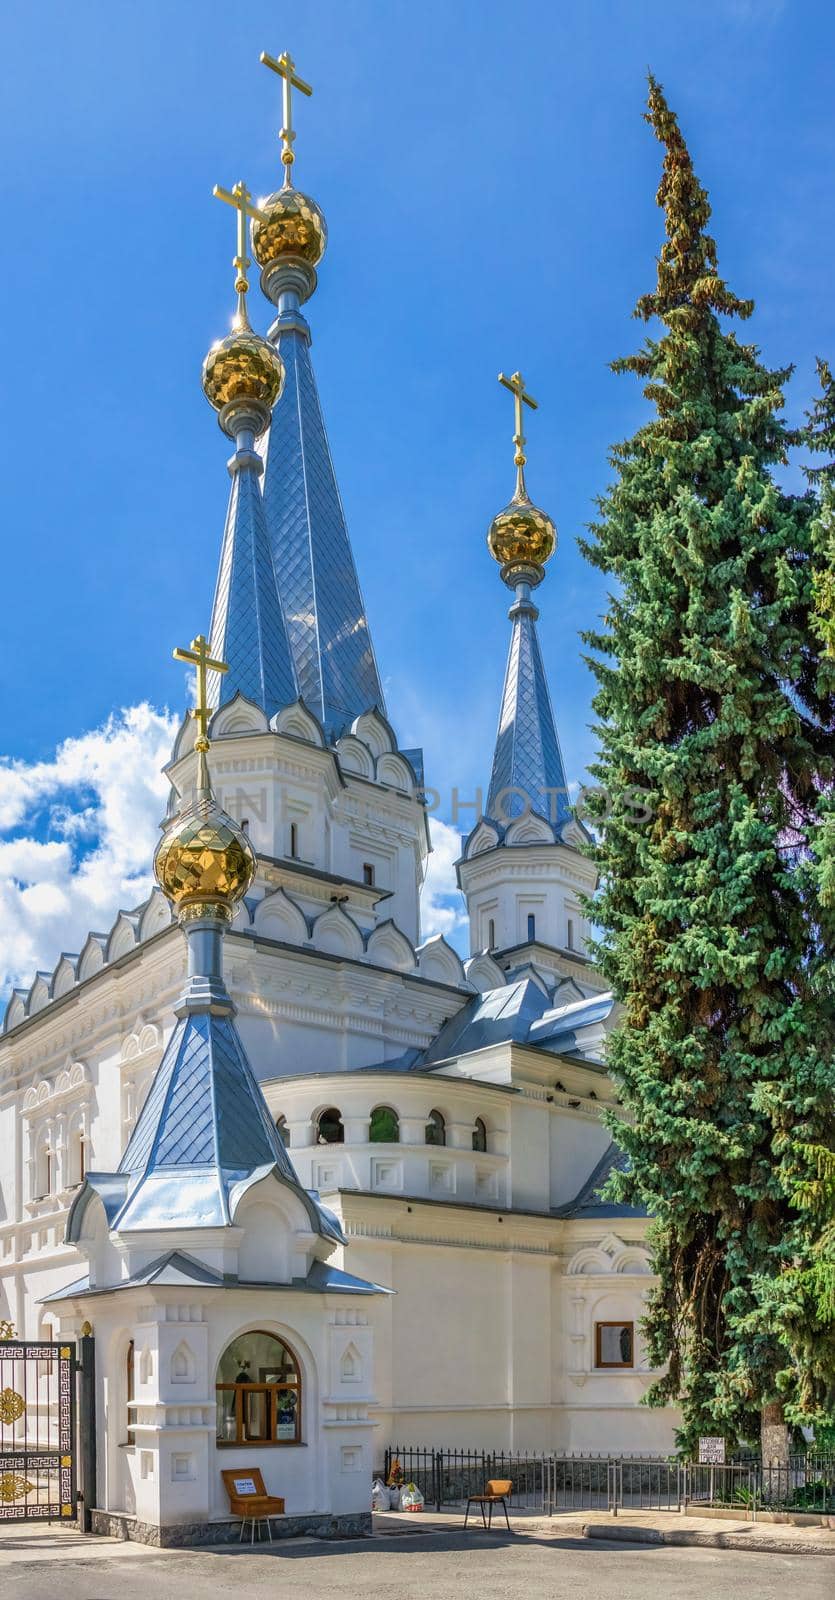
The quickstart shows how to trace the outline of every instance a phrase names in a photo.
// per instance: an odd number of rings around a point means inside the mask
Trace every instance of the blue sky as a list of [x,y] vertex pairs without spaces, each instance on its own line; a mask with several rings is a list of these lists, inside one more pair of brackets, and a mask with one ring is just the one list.
[[[258,63],[259,50],[289,48],[316,95],[298,106],[297,179],[324,207],[331,239],[310,313],[317,375],[391,715],[404,744],[424,744],[429,782],[467,795],[487,779],[507,642],[507,596],[483,544],[486,524],[511,491],[512,407],[495,374],[520,367],[541,405],[529,428],[529,488],[556,519],[561,542],[539,595],[542,642],[570,777],[580,778],[592,751],[589,679],[576,634],[602,610],[602,580],[585,565],[575,544],[608,477],[607,447],[635,429],[643,405],[634,379],[611,376],[606,363],[640,339],[631,307],[652,281],[662,222],[654,202],[661,153],[642,117],[647,66],[662,79],[711,195],[721,268],[737,292],[757,299],[751,333],[772,363],[797,362],[788,411],[797,418],[811,397],[815,353],[835,355],[832,279],[835,151],[831,86],[835,13],[816,0],[630,0],[454,0],[300,0],[235,8],[215,0],[82,0],[74,6],[34,2],[4,13],[0,98],[6,314],[0,436],[6,535],[0,669],[0,751],[19,779],[54,766],[61,739],[83,740],[123,707],[181,708],[184,688],[169,651],[207,625],[227,492],[226,443],[199,389],[200,362],[231,314],[231,217],[210,192],[243,176],[257,194],[278,183],[279,85]],[[73,793],[58,776],[37,802],[0,816],[0,839],[50,841],[74,808]],[[97,807],[80,785],[75,800],[91,821],[73,836],[97,840]],[[252,320],[265,329],[270,309],[255,291]],[[155,753],[162,723],[143,723]]]

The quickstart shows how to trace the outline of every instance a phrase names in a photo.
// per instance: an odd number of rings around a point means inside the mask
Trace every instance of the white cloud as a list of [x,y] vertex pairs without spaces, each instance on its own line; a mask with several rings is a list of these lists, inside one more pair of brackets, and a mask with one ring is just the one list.
[[107,931],[120,908],[133,908],[147,896],[152,885],[151,859],[167,797],[167,782],[160,770],[170,755],[177,724],[172,716],[141,703],[110,718],[105,726],[61,743],[52,760],[30,763],[0,757],[0,994],[14,984],[29,985],[36,969],[52,970],[62,950],[79,951],[88,931]]
[[[125,709],[100,728],[63,742],[51,760],[31,763],[0,757],[0,997],[16,984],[28,988],[36,970],[52,971],[62,951],[79,952],[89,931],[108,932],[119,909],[130,909],[141,903],[152,887],[151,861],[169,789],[160,769],[169,760],[177,725],[176,719],[145,704]],[[454,862],[460,854],[461,833],[433,816],[429,822],[433,847],[422,895],[422,938],[440,933],[464,951],[466,919],[463,900],[455,882]]]
[[464,902],[456,883],[454,864],[461,854],[462,835],[458,830],[435,817],[430,817],[430,833],[433,848],[421,897],[421,932],[424,939],[440,933],[457,947],[461,945],[466,922]]

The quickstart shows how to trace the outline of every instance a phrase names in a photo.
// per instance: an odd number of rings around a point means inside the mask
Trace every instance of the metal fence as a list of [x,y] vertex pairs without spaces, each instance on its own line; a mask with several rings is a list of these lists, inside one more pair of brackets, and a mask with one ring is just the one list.
[[788,1465],[748,1459],[712,1466],[652,1455],[568,1455],[390,1446],[386,1450],[382,1476],[387,1482],[396,1462],[406,1483],[416,1482],[428,1506],[438,1509],[463,1505],[468,1496],[482,1492],[488,1479],[511,1479],[510,1508],[547,1515],[566,1510],[643,1510],[682,1511],[685,1506],[736,1509],[740,1516],[755,1516],[758,1509],[835,1514],[835,1456],[809,1455],[791,1457]]
[[724,1465],[713,1466],[693,1463],[687,1465],[687,1501],[694,1506],[733,1508],[756,1515],[757,1510],[774,1510],[819,1514],[835,1514],[835,1455],[804,1454],[790,1456],[788,1462],[762,1462],[756,1459],[736,1460]]

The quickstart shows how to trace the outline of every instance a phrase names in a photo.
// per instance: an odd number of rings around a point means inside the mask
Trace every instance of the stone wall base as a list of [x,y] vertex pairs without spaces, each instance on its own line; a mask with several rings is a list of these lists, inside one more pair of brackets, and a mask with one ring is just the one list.
[[[158,1526],[124,1513],[95,1509],[91,1512],[92,1532],[161,1548],[172,1548],[236,1543],[240,1540],[241,1523],[239,1518]],[[338,1539],[370,1536],[372,1529],[371,1510],[350,1514],[313,1513],[300,1516],[275,1516],[270,1519],[273,1540],[304,1536],[326,1539]],[[266,1542],[266,1529],[256,1529],[256,1542]],[[247,1528],[244,1539],[249,1542],[250,1532]]]

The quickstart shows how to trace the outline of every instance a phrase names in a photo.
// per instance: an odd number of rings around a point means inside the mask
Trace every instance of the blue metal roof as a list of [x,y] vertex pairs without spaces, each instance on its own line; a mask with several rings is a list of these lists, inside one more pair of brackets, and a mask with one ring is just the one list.
[[612,992],[608,991],[550,1008],[531,1026],[527,1041],[546,1049],[555,1054],[573,1054],[583,1049],[578,1037],[581,1030],[602,1022],[610,1015],[614,1004]]
[[602,1192],[611,1173],[616,1170],[625,1171],[628,1167],[628,1158],[613,1141],[607,1148],[583,1186],[571,1202],[554,1210],[556,1215],[579,1219],[611,1219],[635,1217],[642,1218],[648,1215],[645,1209],[602,1198]]
[[[571,818],[564,765],[536,629],[537,610],[530,600],[517,600],[508,612],[513,624],[488,797],[484,814],[501,823],[530,809],[559,828]],[[522,791],[501,800],[502,792],[510,790]]]
[[214,600],[210,633],[211,656],[228,662],[228,673],[209,675],[209,700],[216,708],[230,701],[238,692],[262,708],[268,718],[297,698],[298,693],[283,613],[280,605],[259,480],[260,463],[256,455],[243,462],[233,460],[233,476]]
[[83,1215],[92,1193],[100,1195],[111,1229],[118,1231],[229,1226],[245,1190],[271,1173],[295,1192],[307,1210],[314,1232],[335,1242],[343,1242],[338,1220],[301,1186],[246,1056],[230,1013],[186,1010],[176,1025],[116,1174],[90,1173],[72,1205],[67,1222],[67,1240],[78,1238]]
[[529,977],[475,996],[452,1018],[445,1024],[425,1053],[421,1065],[427,1065],[498,1043],[512,1041],[523,1042],[528,1038],[531,1026],[549,1006],[549,999],[540,986]]
[[79,1295],[105,1294],[148,1285],[173,1286],[189,1283],[208,1288],[274,1290],[332,1294],[393,1294],[392,1290],[319,1261],[314,1261],[306,1278],[295,1278],[287,1282],[254,1281],[244,1280],[233,1274],[221,1274],[209,1268],[185,1252],[174,1250],[162,1255],[131,1276],[111,1284],[93,1288],[87,1275],[42,1298],[40,1304],[71,1299]]
[[310,330],[304,317],[296,310],[279,318],[273,331],[285,365],[285,388],[275,407],[267,443],[263,497],[272,556],[300,695],[323,723],[329,740],[339,735],[362,712],[375,705],[384,712],[384,699],[310,359]]
[[397,1057],[354,1070],[364,1074],[411,1073],[431,1071],[439,1064],[500,1043],[528,1044],[555,1054],[568,1055],[595,1068],[600,1065],[599,1057],[580,1036],[582,1031],[607,1019],[615,1003],[611,992],[585,994],[573,979],[559,982],[553,994],[546,990],[539,974],[530,977],[522,970],[505,984],[469,998],[443,1026],[426,1050],[412,1048]]

